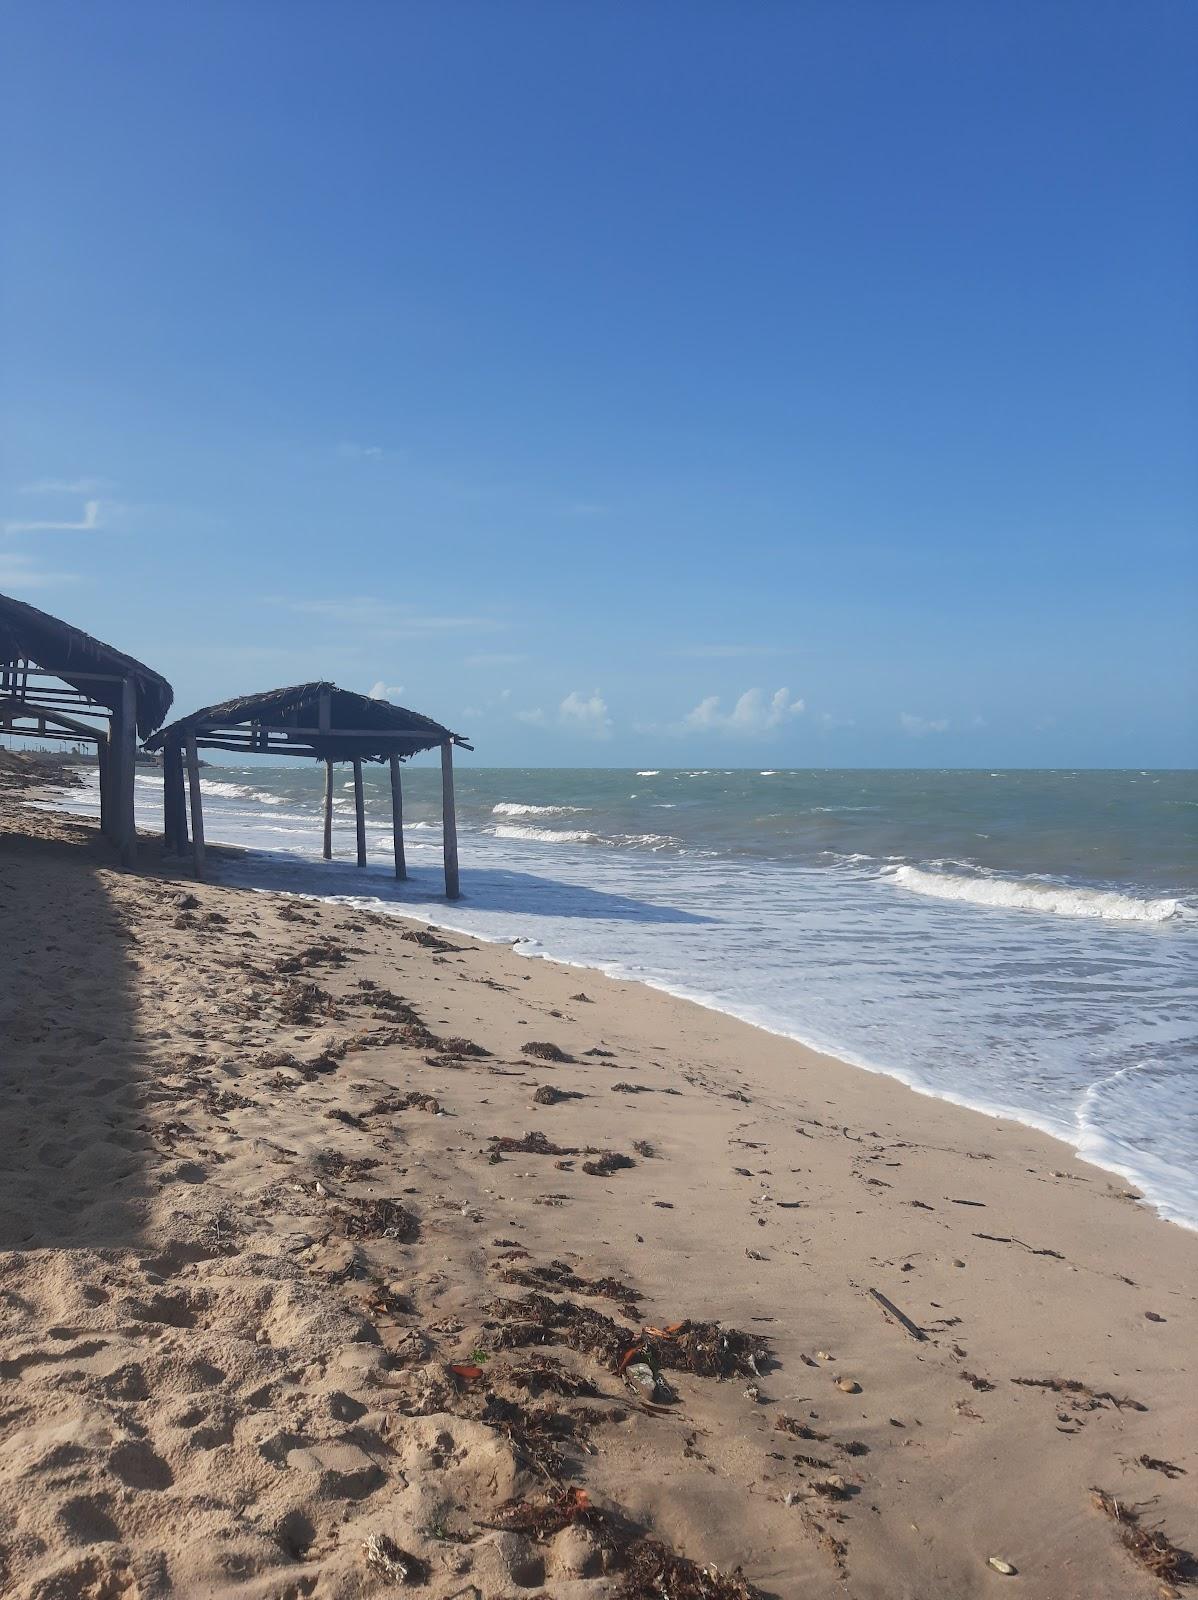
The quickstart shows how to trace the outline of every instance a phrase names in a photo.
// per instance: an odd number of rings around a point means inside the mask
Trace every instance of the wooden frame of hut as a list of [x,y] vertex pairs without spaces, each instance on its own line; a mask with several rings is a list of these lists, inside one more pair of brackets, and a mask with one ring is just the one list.
[[31,738],[95,744],[98,758],[102,833],[117,845],[123,865],[132,866],[136,853],[134,789],[138,737],[149,737],[161,724],[173,700],[171,683],[144,664],[51,615],[10,597],[0,594],[0,729]]
[[351,762],[353,771],[358,867],[367,865],[362,762],[387,763],[390,769],[395,877],[406,879],[400,763],[423,750],[441,749],[445,892],[451,900],[460,896],[452,757],[453,747],[474,748],[463,738],[430,718],[383,700],[340,689],[331,682],[319,681],[248,695],[200,709],[156,732],[146,748],[162,750],[164,773],[164,831],[167,850],[181,856],[188,850],[188,811],[191,825],[190,848],[197,877],[204,875],[204,834],[198,751],[210,748],[242,754],[283,754],[316,758],[324,763],[323,857],[332,857],[333,769],[337,762]]

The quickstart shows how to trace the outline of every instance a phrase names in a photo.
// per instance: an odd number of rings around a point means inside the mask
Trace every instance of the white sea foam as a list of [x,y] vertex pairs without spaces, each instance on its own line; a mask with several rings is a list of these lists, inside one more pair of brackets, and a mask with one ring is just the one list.
[[644,770],[639,770],[634,774],[639,777],[649,777],[659,775],[659,769],[646,769]]
[[492,814],[511,817],[540,815],[545,816],[572,814],[584,811],[588,808],[566,805],[540,805],[510,802],[499,802],[492,807]]
[[1018,880],[928,871],[904,864],[887,874],[893,882],[914,893],[996,909],[1030,911],[1050,915],[1157,924],[1185,915],[1177,898],[1142,899],[1122,892],[1032,880]]
[[596,841],[599,836],[587,830],[549,829],[526,825],[500,824],[491,830],[496,838],[519,839],[548,843],[582,843]]

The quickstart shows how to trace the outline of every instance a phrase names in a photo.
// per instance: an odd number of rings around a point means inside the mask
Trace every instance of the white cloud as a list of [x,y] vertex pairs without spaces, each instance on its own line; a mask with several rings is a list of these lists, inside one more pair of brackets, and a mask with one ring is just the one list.
[[77,495],[91,495],[112,487],[111,481],[101,478],[81,478],[74,480],[42,479],[21,486],[19,493],[38,495],[61,493]]
[[384,458],[394,453],[379,445],[358,443],[348,441],[340,443],[337,447],[337,453],[341,458],[349,460],[376,460]]
[[101,504],[99,500],[92,499],[85,502],[82,519],[75,521],[51,520],[8,521],[5,525],[5,533],[12,534],[42,532],[79,532],[94,531],[101,526]]
[[519,721],[533,725],[544,725],[546,718],[543,709],[538,707],[532,709],[516,711],[515,716]]
[[758,644],[712,643],[681,647],[665,652],[670,656],[689,659],[733,659],[767,657],[792,654],[791,650],[786,647]]
[[684,718],[683,728],[693,731],[718,731],[739,734],[756,734],[776,729],[804,711],[804,701],[800,698],[792,699],[788,688],[780,688],[767,700],[762,688],[753,687],[741,695],[730,712],[722,711],[720,696],[707,696]]
[[31,590],[78,582],[79,576],[73,573],[49,571],[34,566],[31,556],[11,552],[0,554],[0,590],[9,591]]
[[821,725],[830,730],[841,728],[847,728],[855,726],[855,719],[842,717],[833,713],[822,712],[819,719]]
[[368,692],[368,697],[374,699],[392,701],[398,700],[403,693],[403,686],[389,686],[381,679],[375,682]]
[[915,737],[920,737],[947,731],[950,725],[949,719],[931,719],[904,712],[899,715],[899,724],[904,732]]
[[559,707],[559,720],[563,726],[591,737],[600,738],[610,737],[613,724],[606,703],[596,689],[589,697],[585,697],[578,691],[573,691],[564,698]]
[[354,596],[338,599],[295,599],[272,595],[270,603],[296,613],[324,618],[330,621],[373,630],[377,638],[471,630],[488,631],[504,628],[508,625],[492,618],[469,615],[430,614],[399,606],[372,596]]

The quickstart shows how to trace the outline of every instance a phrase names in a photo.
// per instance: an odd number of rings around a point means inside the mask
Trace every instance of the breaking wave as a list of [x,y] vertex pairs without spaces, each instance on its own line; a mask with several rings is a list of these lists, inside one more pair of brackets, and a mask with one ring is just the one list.
[[914,893],[991,908],[1029,911],[1058,916],[1093,918],[1105,920],[1159,924],[1184,915],[1182,904],[1177,898],[1142,899],[1126,893],[1038,881],[1004,879],[927,871],[905,864],[886,874],[895,884]]
[[499,802],[492,807],[492,814],[512,817],[542,815],[546,816],[572,814],[582,812],[588,808],[569,805],[542,805],[508,802]]
[[[597,841],[600,836],[587,830],[549,829],[525,825],[500,824],[494,827],[492,831],[495,837],[513,839],[520,839],[552,843],[581,843]],[[534,812],[545,809],[533,807]]]

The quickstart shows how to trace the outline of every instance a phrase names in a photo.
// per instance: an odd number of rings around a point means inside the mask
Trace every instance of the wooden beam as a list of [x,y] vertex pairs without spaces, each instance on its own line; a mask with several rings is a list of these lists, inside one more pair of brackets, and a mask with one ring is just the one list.
[[447,898],[454,900],[460,896],[457,839],[452,760],[452,740],[445,740],[441,746],[442,779],[443,847],[445,890]]
[[353,769],[357,849],[357,864],[360,869],[366,867],[367,863],[362,766],[361,757],[355,756],[352,761]]
[[407,879],[405,847],[403,833],[403,815],[401,773],[401,765],[398,755],[392,754],[389,759],[391,787],[394,859],[396,879],[403,880]]
[[118,840],[122,864],[126,869],[133,866],[136,856],[135,786],[137,742],[137,708],[136,687],[132,678],[125,678],[122,683],[121,708],[118,724],[119,780]]
[[331,759],[326,759],[325,765],[324,809],[323,826],[323,859],[332,860],[333,786],[334,765]]
[[205,866],[205,852],[199,765],[196,742],[193,736],[189,736],[186,745],[186,763],[190,800],[192,847],[195,875],[199,879],[203,879]]
[[0,701],[0,715],[24,716],[52,722],[73,732],[80,738],[95,738],[104,736],[102,730],[78,719],[55,707],[31,701],[5,699]]

